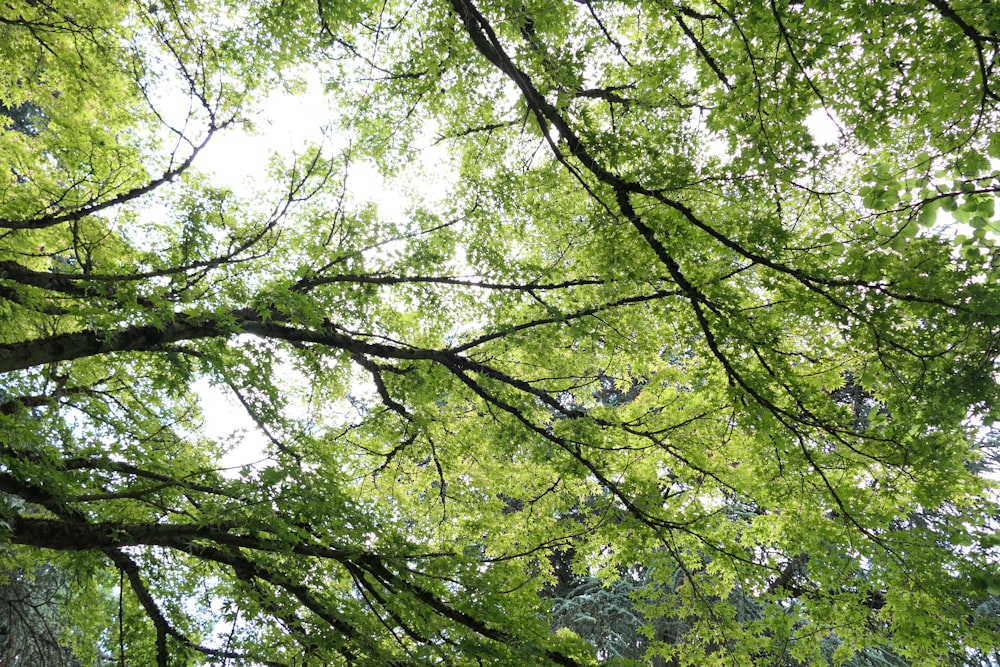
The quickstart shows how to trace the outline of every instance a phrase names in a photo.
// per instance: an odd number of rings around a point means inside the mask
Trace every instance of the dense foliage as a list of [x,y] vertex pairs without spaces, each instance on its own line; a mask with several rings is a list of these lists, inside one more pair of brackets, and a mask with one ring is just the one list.
[[[72,647],[82,664],[373,665],[878,665],[988,664],[1000,638],[1000,541],[990,428],[997,416],[1000,309],[997,196],[1000,185],[1000,6],[979,0],[869,1],[442,0],[431,2],[10,0],[0,7],[0,539],[6,589],[30,589],[31,572],[62,583],[44,614],[65,628],[44,650]],[[305,90],[328,107],[325,132],[255,168],[249,188],[198,171],[204,148],[261,129],[269,98]],[[264,451],[232,468],[222,462],[237,441],[212,437],[220,421],[248,425]],[[201,413],[209,392],[224,391],[241,417]]]

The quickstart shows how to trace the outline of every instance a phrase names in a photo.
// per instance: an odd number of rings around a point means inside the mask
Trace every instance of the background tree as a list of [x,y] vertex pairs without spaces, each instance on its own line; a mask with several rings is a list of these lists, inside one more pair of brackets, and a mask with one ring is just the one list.
[[[212,662],[279,665],[589,664],[596,654],[576,633],[552,631],[554,554],[571,552],[575,576],[625,590],[652,627],[645,660],[684,665],[836,663],[882,655],[919,665],[984,654],[998,642],[995,486],[985,477],[981,430],[995,419],[1000,310],[996,240],[998,10],[980,2],[862,3],[437,2],[122,4],[30,1],[0,9],[3,109],[38,108],[37,132],[0,129],[0,309],[0,490],[13,500],[3,506],[3,548],[29,567],[65,553],[71,581],[119,582],[119,609],[89,633],[126,661],[162,665]],[[268,90],[297,87],[296,77],[320,79],[331,106],[327,135],[292,156],[276,157],[247,194],[194,172],[199,152],[214,136],[249,126]],[[204,380],[231,394],[266,441],[265,460],[223,471],[225,444],[206,437],[195,386]],[[351,178],[372,171],[408,202],[400,215],[363,201]],[[839,138],[814,137],[809,123],[824,116]]]

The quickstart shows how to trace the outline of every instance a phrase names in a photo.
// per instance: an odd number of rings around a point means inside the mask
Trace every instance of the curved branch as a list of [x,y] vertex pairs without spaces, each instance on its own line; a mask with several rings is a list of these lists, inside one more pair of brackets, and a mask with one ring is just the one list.
[[65,222],[75,222],[99,212],[137,199],[176,179],[189,168],[201,150],[205,147],[216,131],[223,129],[234,121],[229,121],[209,128],[207,135],[202,142],[192,147],[192,152],[177,166],[166,171],[159,177],[106,200],[94,200],[65,213],[56,212],[38,217],[20,220],[14,219],[0,219],[0,228],[19,230],[47,228]]

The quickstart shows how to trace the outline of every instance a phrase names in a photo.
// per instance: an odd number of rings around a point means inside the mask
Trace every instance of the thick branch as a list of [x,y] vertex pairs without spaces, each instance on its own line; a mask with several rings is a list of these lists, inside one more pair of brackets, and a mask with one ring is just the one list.
[[174,320],[161,326],[145,325],[130,327],[114,332],[104,332],[88,330],[56,335],[38,339],[0,345],[0,374],[47,364],[114,352],[129,351],[152,351],[175,342],[219,336],[229,333],[218,320],[197,320],[179,313]]
[[[193,540],[206,540],[221,545],[275,553],[286,553],[290,551],[296,554],[341,562],[365,555],[361,551],[303,543],[291,544],[276,540],[232,532],[232,525],[200,525],[169,523],[124,524],[112,522],[91,523],[20,517],[13,519],[11,541],[27,546],[73,551],[118,549],[122,547],[144,545],[186,550]],[[368,558],[377,558],[372,554],[368,554]]]

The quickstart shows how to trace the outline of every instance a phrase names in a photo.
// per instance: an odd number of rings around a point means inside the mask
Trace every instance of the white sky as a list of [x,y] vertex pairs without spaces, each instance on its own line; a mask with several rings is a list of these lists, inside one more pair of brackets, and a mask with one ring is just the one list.
[[841,132],[839,125],[840,120],[831,112],[817,107],[806,119],[805,124],[817,145],[824,145],[835,144],[839,141]]

